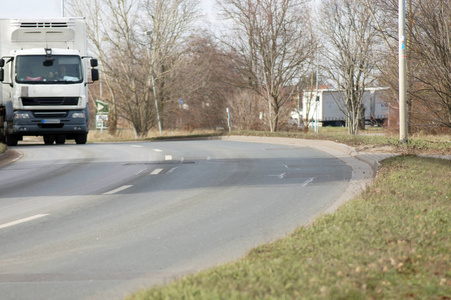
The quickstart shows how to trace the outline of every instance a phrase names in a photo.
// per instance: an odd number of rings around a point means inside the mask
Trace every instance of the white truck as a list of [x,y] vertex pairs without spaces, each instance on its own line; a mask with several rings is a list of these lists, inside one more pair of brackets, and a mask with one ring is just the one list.
[[[323,126],[346,126],[346,111],[344,103],[344,92],[336,89],[319,89],[317,93],[316,90],[310,91],[304,91],[303,96],[303,116],[304,120],[314,121],[318,120],[319,124]],[[383,95],[389,88],[366,88],[363,97],[363,106],[365,110],[365,124],[382,125],[388,120],[388,105],[385,101]]]
[[[88,84],[98,80],[97,60],[87,55],[86,23],[84,18],[58,18],[54,19],[0,19],[0,98],[0,142],[4,142],[9,146],[15,146],[25,136],[43,136],[44,144],[64,144],[67,139],[73,139],[78,144],[85,144],[87,140],[88,128]],[[91,72],[91,79],[87,77],[89,68]]]

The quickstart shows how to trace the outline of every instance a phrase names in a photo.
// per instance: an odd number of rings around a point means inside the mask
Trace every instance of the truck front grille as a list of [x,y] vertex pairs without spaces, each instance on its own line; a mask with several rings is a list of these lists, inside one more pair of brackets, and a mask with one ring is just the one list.
[[51,106],[58,105],[78,105],[78,102],[79,98],[77,97],[34,97],[36,98],[28,97],[23,97],[22,100],[22,104],[25,106],[34,106],[47,105]]
[[59,118],[57,119],[65,118],[68,116],[68,112],[66,111],[35,111],[33,112],[32,112],[34,117],[37,118],[43,118],[41,119],[48,118]]

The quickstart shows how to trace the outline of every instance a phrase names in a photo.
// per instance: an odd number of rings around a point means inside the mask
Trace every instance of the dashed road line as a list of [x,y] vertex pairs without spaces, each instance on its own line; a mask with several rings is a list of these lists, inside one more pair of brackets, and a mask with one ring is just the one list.
[[305,181],[302,185],[302,187],[304,187],[308,185],[310,183],[316,178],[313,177]]
[[133,186],[131,185],[125,185],[120,187],[107,192],[103,193],[103,195],[109,195],[114,194],[129,188]]
[[179,167],[174,167],[172,168],[167,172],[168,174],[173,172],[174,170],[178,168]]
[[38,219],[49,215],[47,214],[38,214],[36,215],[18,220],[16,221],[11,222],[0,225],[0,229],[6,228],[9,227],[27,222]]
[[163,169],[159,168],[154,170],[149,174],[152,175],[157,175],[163,171]]
[[165,160],[172,160],[173,159],[172,155],[165,155]]

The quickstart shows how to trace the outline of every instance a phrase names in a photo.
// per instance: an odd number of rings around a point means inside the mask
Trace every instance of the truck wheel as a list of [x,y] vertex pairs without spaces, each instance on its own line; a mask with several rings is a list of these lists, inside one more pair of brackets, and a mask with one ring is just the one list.
[[80,134],[76,135],[75,140],[76,144],[86,144],[87,140],[87,135],[85,132],[84,134]]
[[64,135],[57,135],[55,141],[56,144],[61,144],[59,145],[65,144],[66,138],[66,136]]
[[44,135],[43,138],[45,144],[48,145],[52,145],[55,141],[56,138],[55,135]]
[[5,139],[7,147],[8,146],[17,146],[18,142],[18,137],[14,135],[6,134]]

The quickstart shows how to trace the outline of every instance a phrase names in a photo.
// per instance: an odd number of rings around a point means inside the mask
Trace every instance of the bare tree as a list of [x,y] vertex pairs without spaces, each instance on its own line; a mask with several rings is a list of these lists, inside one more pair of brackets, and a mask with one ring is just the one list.
[[[378,81],[385,86],[390,87],[391,95],[387,100],[391,108],[392,112],[397,111],[398,107],[399,87],[399,68],[398,70],[399,49],[398,16],[399,0],[377,0],[373,1],[367,0],[359,0],[371,14],[372,20],[384,41],[385,46],[383,52],[377,65],[378,73]],[[418,59],[412,37],[414,34],[414,18],[422,12],[414,5],[412,0],[407,0],[407,33],[406,37],[407,63],[407,84],[408,88],[407,107],[407,115],[409,131],[412,123],[412,108],[415,100],[413,96],[417,93],[418,83],[411,74],[421,71],[422,66],[422,62]],[[389,127],[395,127],[391,122],[399,123],[397,114],[392,114],[389,120]]]
[[177,68],[178,55],[183,49],[183,39],[189,35],[190,25],[196,21],[196,6],[199,0],[77,0],[70,3],[71,12],[76,15],[86,15],[88,22],[88,33],[94,53],[98,55],[104,75],[104,82],[109,90],[110,99],[106,99],[112,104],[114,112],[131,123],[137,136],[144,136],[157,124],[159,112],[163,115],[164,106],[169,94],[165,85],[166,80]]
[[[270,131],[277,131],[281,108],[290,100],[296,92],[296,83],[303,72],[305,62],[309,57],[314,44],[309,24],[309,14],[310,8],[305,4],[309,1],[297,0],[226,0],[217,2],[221,7],[225,18],[230,26],[226,36],[222,40],[228,49],[229,57],[233,62],[236,71],[239,75],[239,81],[232,83],[238,87],[247,88],[252,90],[266,101],[267,105],[266,113]],[[288,92],[287,87],[293,87]]]
[[328,74],[329,79],[336,84],[338,89],[343,90],[344,96],[341,100],[344,104],[349,134],[357,134],[359,127],[359,118],[362,112],[363,95],[365,88],[372,84],[376,78],[374,74],[378,51],[380,47],[380,36],[374,25],[372,17],[369,10],[358,0],[326,0],[322,2],[321,23],[321,31],[324,36],[323,51],[325,55],[326,70]]
[[[101,0],[80,0],[76,1],[69,1],[67,4],[66,9],[68,13],[74,16],[86,16],[87,26],[87,33],[89,41],[90,50],[95,57],[99,58],[101,64],[100,67],[102,72],[99,85],[101,91],[96,93],[100,98],[100,94],[107,95],[101,100],[104,100],[110,104],[109,119],[109,129],[110,133],[115,134],[117,126],[117,118],[116,99],[118,98],[113,89],[114,84],[111,77],[107,76],[108,65],[107,62],[112,60],[108,58],[110,51],[106,49],[107,38],[104,36],[104,32],[109,31],[106,27],[109,16],[107,12],[105,1]],[[102,93],[103,88],[107,89],[109,93]]]
[[[199,0],[144,0],[142,4],[144,15],[142,29],[149,39],[149,47],[150,77],[155,79],[151,86],[154,92],[156,108],[163,112],[168,101],[170,101],[172,92],[168,87],[168,83],[174,76],[185,58],[182,54],[186,47],[185,45],[189,36],[190,30],[195,21],[200,17],[197,8]],[[161,118],[166,114],[161,113]]]
[[243,90],[236,90],[236,92],[233,96],[228,99],[228,107],[230,108],[231,116],[231,125],[234,130],[261,130],[264,123],[260,121],[260,113],[263,117],[263,112],[262,108],[264,105],[264,103],[258,95],[254,91],[247,89]]
[[427,110],[427,114],[421,114],[421,120],[417,120],[422,125],[451,128],[451,22],[451,3],[447,0],[418,0],[415,4],[421,14],[415,15],[411,36],[416,56],[421,63],[422,68],[411,75],[418,84],[417,92],[412,96],[421,103],[420,110]]
[[167,83],[172,86],[168,90],[173,91],[170,100],[166,103],[165,116],[166,124],[172,128],[178,128],[191,130],[199,128],[214,129],[218,127],[225,127],[226,123],[226,109],[227,99],[233,94],[233,90],[229,88],[224,83],[226,77],[230,77],[231,69],[222,59],[222,51],[215,42],[214,38],[207,32],[201,32],[198,34],[192,35],[189,40],[181,57],[183,62],[178,65],[177,74]]
[[[408,109],[409,131],[416,130],[432,130],[439,127],[451,127],[451,113],[450,108],[451,90],[449,70],[451,66],[450,41],[451,3],[446,0],[407,0],[407,30],[406,45],[407,49]],[[377,27],[386,40],[388,45],[386,54],[379,65],[381,73],[379,79],[392,88],[394,96],[397,100],[398,82],[398,69],[392,67],[397,65],[398,53],[397,18],[398,0],[380,0],[376,1],[360,0],[365,4],[368,10],[384,10],[385,24]],[[397,103],[394,103],[393,107],[397,107]]]
[[302,125],[304,132],[308,132],[309,125],[313,123],[309,117],[313,116],[315,111],[316,105],[316,99],[312,99],[314,98],[317,87],[319,88],[319,62],[317,62],[315,67],[315,61],[312,57],[310,67],[311,67],[310,76],[306,76],[300,81],[299,88],[302,92],[302,97],[306,98],[306,102],[301,99],[299,101],[304,104],[302,108],[303,114],[308,117],[304,117],[302,121]]

